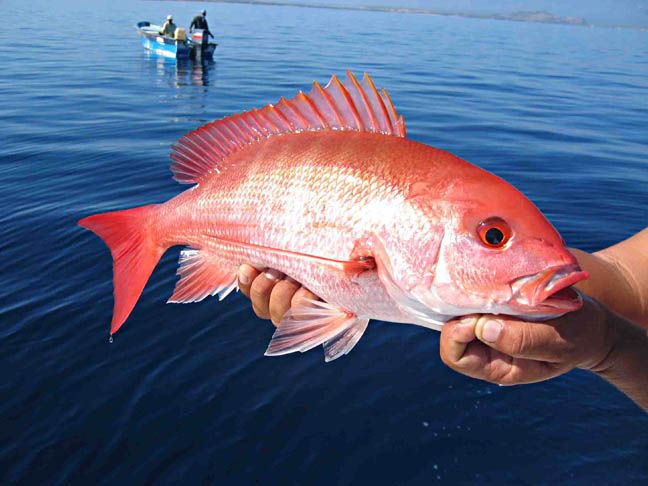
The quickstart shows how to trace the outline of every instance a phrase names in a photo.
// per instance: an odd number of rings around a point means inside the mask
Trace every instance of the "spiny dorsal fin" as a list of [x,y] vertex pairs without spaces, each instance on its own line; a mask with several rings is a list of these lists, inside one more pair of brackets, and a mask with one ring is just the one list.
[[343,84],[334,74],[325,88],[315,81],[309,94],[300,92],[290,100],[283,98],[276,104],[234,115],[206,124],[182,137],[172,148],[172,171],[176,180],[181,183],[196,183],[206,174],[213,171],[219,171],[224,159],[242,147],[259,140],[278,134],[332,129],[373,132],[402,137],[406,135],[404,119],[396,113],[390,97],[384,89],[379,92],[366,72],[361,83],[347,70],[347,77]]

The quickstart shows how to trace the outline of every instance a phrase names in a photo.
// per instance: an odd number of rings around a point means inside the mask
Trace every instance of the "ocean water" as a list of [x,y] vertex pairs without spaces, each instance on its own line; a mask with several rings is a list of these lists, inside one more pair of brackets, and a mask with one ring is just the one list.
[[[410,137],[451,151],[513,182],[545,212],[571,246],[594,251],[632,235],[648,224],[648,33],[644,32],[411,15],[261,6],[114,0],[107,2],[4,0],[1,5],[3,27],[0,31],[0,170],[2,285],[0,298],[0,479],[4,484],[174,482],[225,484],[426,484],[437,482],[635,484],[648,482],[648,417],[617,390],[590,374],[577,371],[538,385],[499,387],[467,378],[446,369],[438,355],[438,334],[418,327],[374,322],[351,355],[325,365],[320,350],[278,358],[263,357],[273,326],[256,318],[242,295],[185,306],[163,305],[175,285],[178,248],[166,253],[127,324],[110,345],[107,339],[112,306],[111,258],[100,239],[75,225],[78,219],[93,213],[164,201],[185,189],[170,179],[169,148],[181,135],[207,121],[275,101],[348,69],[371,73],[377,85],[386,87],[406,120]],[[160,21],[171,12],[183,26],[203,6],[220,44],[213,64],[173,63],[144,53],[133,27],[138,20]]]

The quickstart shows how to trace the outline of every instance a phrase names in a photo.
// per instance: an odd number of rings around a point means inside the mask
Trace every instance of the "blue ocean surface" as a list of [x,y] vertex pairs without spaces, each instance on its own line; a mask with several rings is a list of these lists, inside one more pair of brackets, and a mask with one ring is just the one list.
[[[648,220],[648,32],[387,13],[228,4],[115,0],[110,2],[5,0],[1,4],[3,27],[0,31],[0,176],[2,283],[0,296],[0,481],[4,484],[174,482],[222,484],[337,484],[524,483],[636,484],[648,482],[648,416],[621,393],[592,374],[578,370],[544,383],[503,388],[461,376],[443,366],[438,354],[439,334],[422,328],[374,322],[351,354],[326,365],[321,350],[271,359],[263,356],[274,327],[256,318],[242,295],[185,306],[163,304],[173,291],[179,247],[164,255],[128,322],[109,345],[108,333],[112,307],[112,266],[109,251],[98,237],[76,225],[77,220],[92,213],[166,201],[185,188],[174,182],[168,169],[170,146],[185,133],[206,122],[275,101],[346,70],[371,73],[377,85],[386,87],[407,123],[409,137],[451,151],[507,179],[536,203],[572,246],[594,251],[619,241],[646,227]],[[144,52],[133,26],[140,19],[161,23],[169,12],[184,26],[204,6],[219,45],[214,62],[203,65],[164,60]]]

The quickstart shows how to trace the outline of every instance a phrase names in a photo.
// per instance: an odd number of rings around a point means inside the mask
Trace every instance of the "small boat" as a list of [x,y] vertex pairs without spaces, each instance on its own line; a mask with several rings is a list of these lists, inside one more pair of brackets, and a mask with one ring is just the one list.
[[213,58],[213,54],[217,44],[207,40],[208,36],[204,34],[202,30],[196,30],[192,33],[191,38],[187,38],[185,29],[181,28],[176,29],[175,37],[169,37],[160,34],[162,27],[151,23],[147,21],[142,21],[137,23],[136,27],[141,37],[141,41],[144,48],[164,57],[178,59],[188,59],[203,60]]
[[141,41],[144,48],[150,50],[159,55],[170,58],[183,59],[189,58],[191,53],[191,47],[187,41],[182,28],[181,34],[178,39],[161,35],[162,27],[146,21],[142,21],[137,23],[136,27],[141,37]]

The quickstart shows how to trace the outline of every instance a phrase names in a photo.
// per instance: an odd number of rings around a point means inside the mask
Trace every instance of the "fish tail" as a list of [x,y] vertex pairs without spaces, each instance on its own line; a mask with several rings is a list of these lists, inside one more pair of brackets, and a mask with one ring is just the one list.
[[114,307],[111,328],[111,335],[116,333],[129,316],[140,296],[147,281],[162,255],[167,248],[159,244],[152,218],[158,205],[149,205],[126,210],[97,214],[81,219],[77,224],[92,231],[100,237],[110,249],[113,259]]

